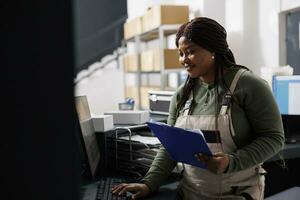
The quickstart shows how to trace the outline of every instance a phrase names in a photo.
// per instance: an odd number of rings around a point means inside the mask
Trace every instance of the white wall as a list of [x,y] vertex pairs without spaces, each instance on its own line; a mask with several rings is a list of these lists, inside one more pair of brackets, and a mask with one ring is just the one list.
[[292,10],[298,8],[300,8],[300,0],[281,0],[281,11],[285,11]]
[[228,32],[228,42],[236,57],[237,62],[248,67],[258,74],[260,73],[260,68],[264,66],[279,66],[279,56],[278,21],[278,14],[280,10],[280,0],[227,0],[226,5],[226,23],[225,27]]
[[[92,114],[103,114],[104,111],[118,110],[118,103],[124,101],[124,79],[122,65],[118,70],[117,66],[117,62],[114,61],[110,63],[103,69],[95,71],[92,75],[80,81],[75,87],[75,96],[86,95],[87,97],[90,108]],[[90,67],[93,68],[93,66]]]

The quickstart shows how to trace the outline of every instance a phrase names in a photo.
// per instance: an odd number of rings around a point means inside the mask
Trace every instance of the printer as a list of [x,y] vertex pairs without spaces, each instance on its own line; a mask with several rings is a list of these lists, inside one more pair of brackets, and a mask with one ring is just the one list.
[[149,91],[148,93],[149,99],[149,103],[150,113],[157,114],[165,115],[169,115],[169,108],[172,97],[173,96],[175,92],[173,91]]

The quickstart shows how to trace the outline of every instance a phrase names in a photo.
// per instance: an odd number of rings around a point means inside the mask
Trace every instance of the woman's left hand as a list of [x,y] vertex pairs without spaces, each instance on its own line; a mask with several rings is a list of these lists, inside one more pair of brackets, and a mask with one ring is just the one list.
[[218,152],[218,153],[213,154],[213,156],[210,156],[199,153],[195,155],[198,159],[199,160],[207,165],[208,170],[209,170],[215,173],[220,174],[224,172],[227,168],[229,164],[230,159],[228,154],[226,154],[222,152]]

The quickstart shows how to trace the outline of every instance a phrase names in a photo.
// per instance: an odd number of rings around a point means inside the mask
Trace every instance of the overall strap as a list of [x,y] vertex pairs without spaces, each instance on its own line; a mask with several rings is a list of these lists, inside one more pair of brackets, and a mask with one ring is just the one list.
[[230,90],[231,94],[233,94],[236,87],[238,81],[243,73],[247,71],[246,69],[239,69],[237,73],[236,73],[234,78],[230,86]]
[[234,92],[237,85],[237,83],[243,73],[247,71],[246,69],[239,69],[235,75],[231,83],[229,90],[225,95],[222,100],[222,104],[221,109],[219,114],[222,115],[226,114],[229,106],[230,106],[232,96]]
[[189,97],[185,104],[183,111],[183,116],[185,116],[189,115],[189,113],[193,99],[193,89],[190,93]]
[[[219,114],[222,115],[226,114],[229,106],[231,102],[231,100],[232,94],[233,94],[236,87],[238,81],[242,74],[246,71],[248,70],[244,69],[239,69],[235,75],[231,83],[229,91],[226,94],[223,98],[222,101],[222,106]],[[190,107],[191,109],[191,104],[193,100],[193,91],[191,91],[188,99],[185,104],[183,111],[183,116],[185,116],[189,115]]]

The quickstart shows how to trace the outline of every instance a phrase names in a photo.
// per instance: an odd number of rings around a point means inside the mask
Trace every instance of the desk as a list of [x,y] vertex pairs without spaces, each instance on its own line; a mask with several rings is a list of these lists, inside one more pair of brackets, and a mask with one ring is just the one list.
[[[300,176],[300,158],[299,154],[300,148],[300,144],[287,144],[283,150],[284,155],[288,156],[286,161],[289,168],[289,170],[282,169],[276,162],[279,160],[275,157],[271,159],[264,163],[264,168],[267,170],[265,196],[266,198],[270,196],[278,193],[284,190],[297,186],[299,187],[300,181],[299,182]],[[155,193],[144,199],[145,200],[156,200],[175,199],[176,194],[176,190],[178,182],[174,177],[169,179],[167,183],[163,184],[160,188],[158,192]],[[110,176],[111,175],[116,176],[116,172],[111,172]],[[123,176],[125,175],[121,175],[120,178],[127,178]]]
[[[293,144],[285,144],[283,150],[281,150],[282,156],[283,154],[284,159],[293,159],[300,158],[300,143],[297,143]],[[278,155],[277,155],[274,156],[266,162],[281,160],[280,159]]]
[[[279,156],[277,155],[266,161],[263,165],[267,172],[265,183],[266,183],[265,194],[266,199],[272,195],[276,194],[293,187],[298,186],[298,192],[300,185],[300,144],[298,143],[296,144],[285,144],[284,148],[282,151],[283,156],[286,162],[288,169],[283,169],[279,164]],[[160,188],[159,192],[154,194],[144,200],[156,200],[171,199],[175,199],[176,192],[176,188],[179,183],[175,181],[164,185]]]
[[300,194],[300,187],[294,187],[292,188],[291,188],[287,190],[283,191],[268,198],[265,199],[267,200],[284,200],[282,199],[291,200],[299,200]]
[[166,200],[170,199],[170,200],[174,199],[175,200],[176,196],[176,190],[178,183],[179,182],[175,182],[167,184],[166,184],[160,187],[159,191],[145,198],[142,199],[145,200]]
[[283,149],[281,153],[285,161],[287,168],[283,168],[282,165],[283,164],[278,155],[273,156],[272,158],[266,161],[263,165],[264,169],[267,171],[265,183],[266,183],[265,193],[265,197],[268,197],[277,193],[295,186],[300,186],[300,170],[299,172],[300,166],[300,143],[293,144],[285,144]]
[[[264,163],[263,166],[266,170],[268,172],[266,176],[266,182],[265,197],[273,195],[289,188],[296,186],[300,186],[300,142],[295,144],[286,144],[281,152],[286,162],[288,169],[283,169],[280,165],[280,159],[278,155],[276,155],[271,158]],[[175,195],[176,191],[175,190],[178,183],[174,180],[173,182],[163,185],[158,193],[156,193],[145,199],[152,200],[167,199],[164,197],[170,197]],[[166,122],[167,116],[151,115],[150,117],[156,121],[162,121]],[[135,130],[147,128],[147,125],[140,125],[135,127],[129,126],[131,128],[135,129]],[[125,127],[129,127],[124,125],[123,125]]]

